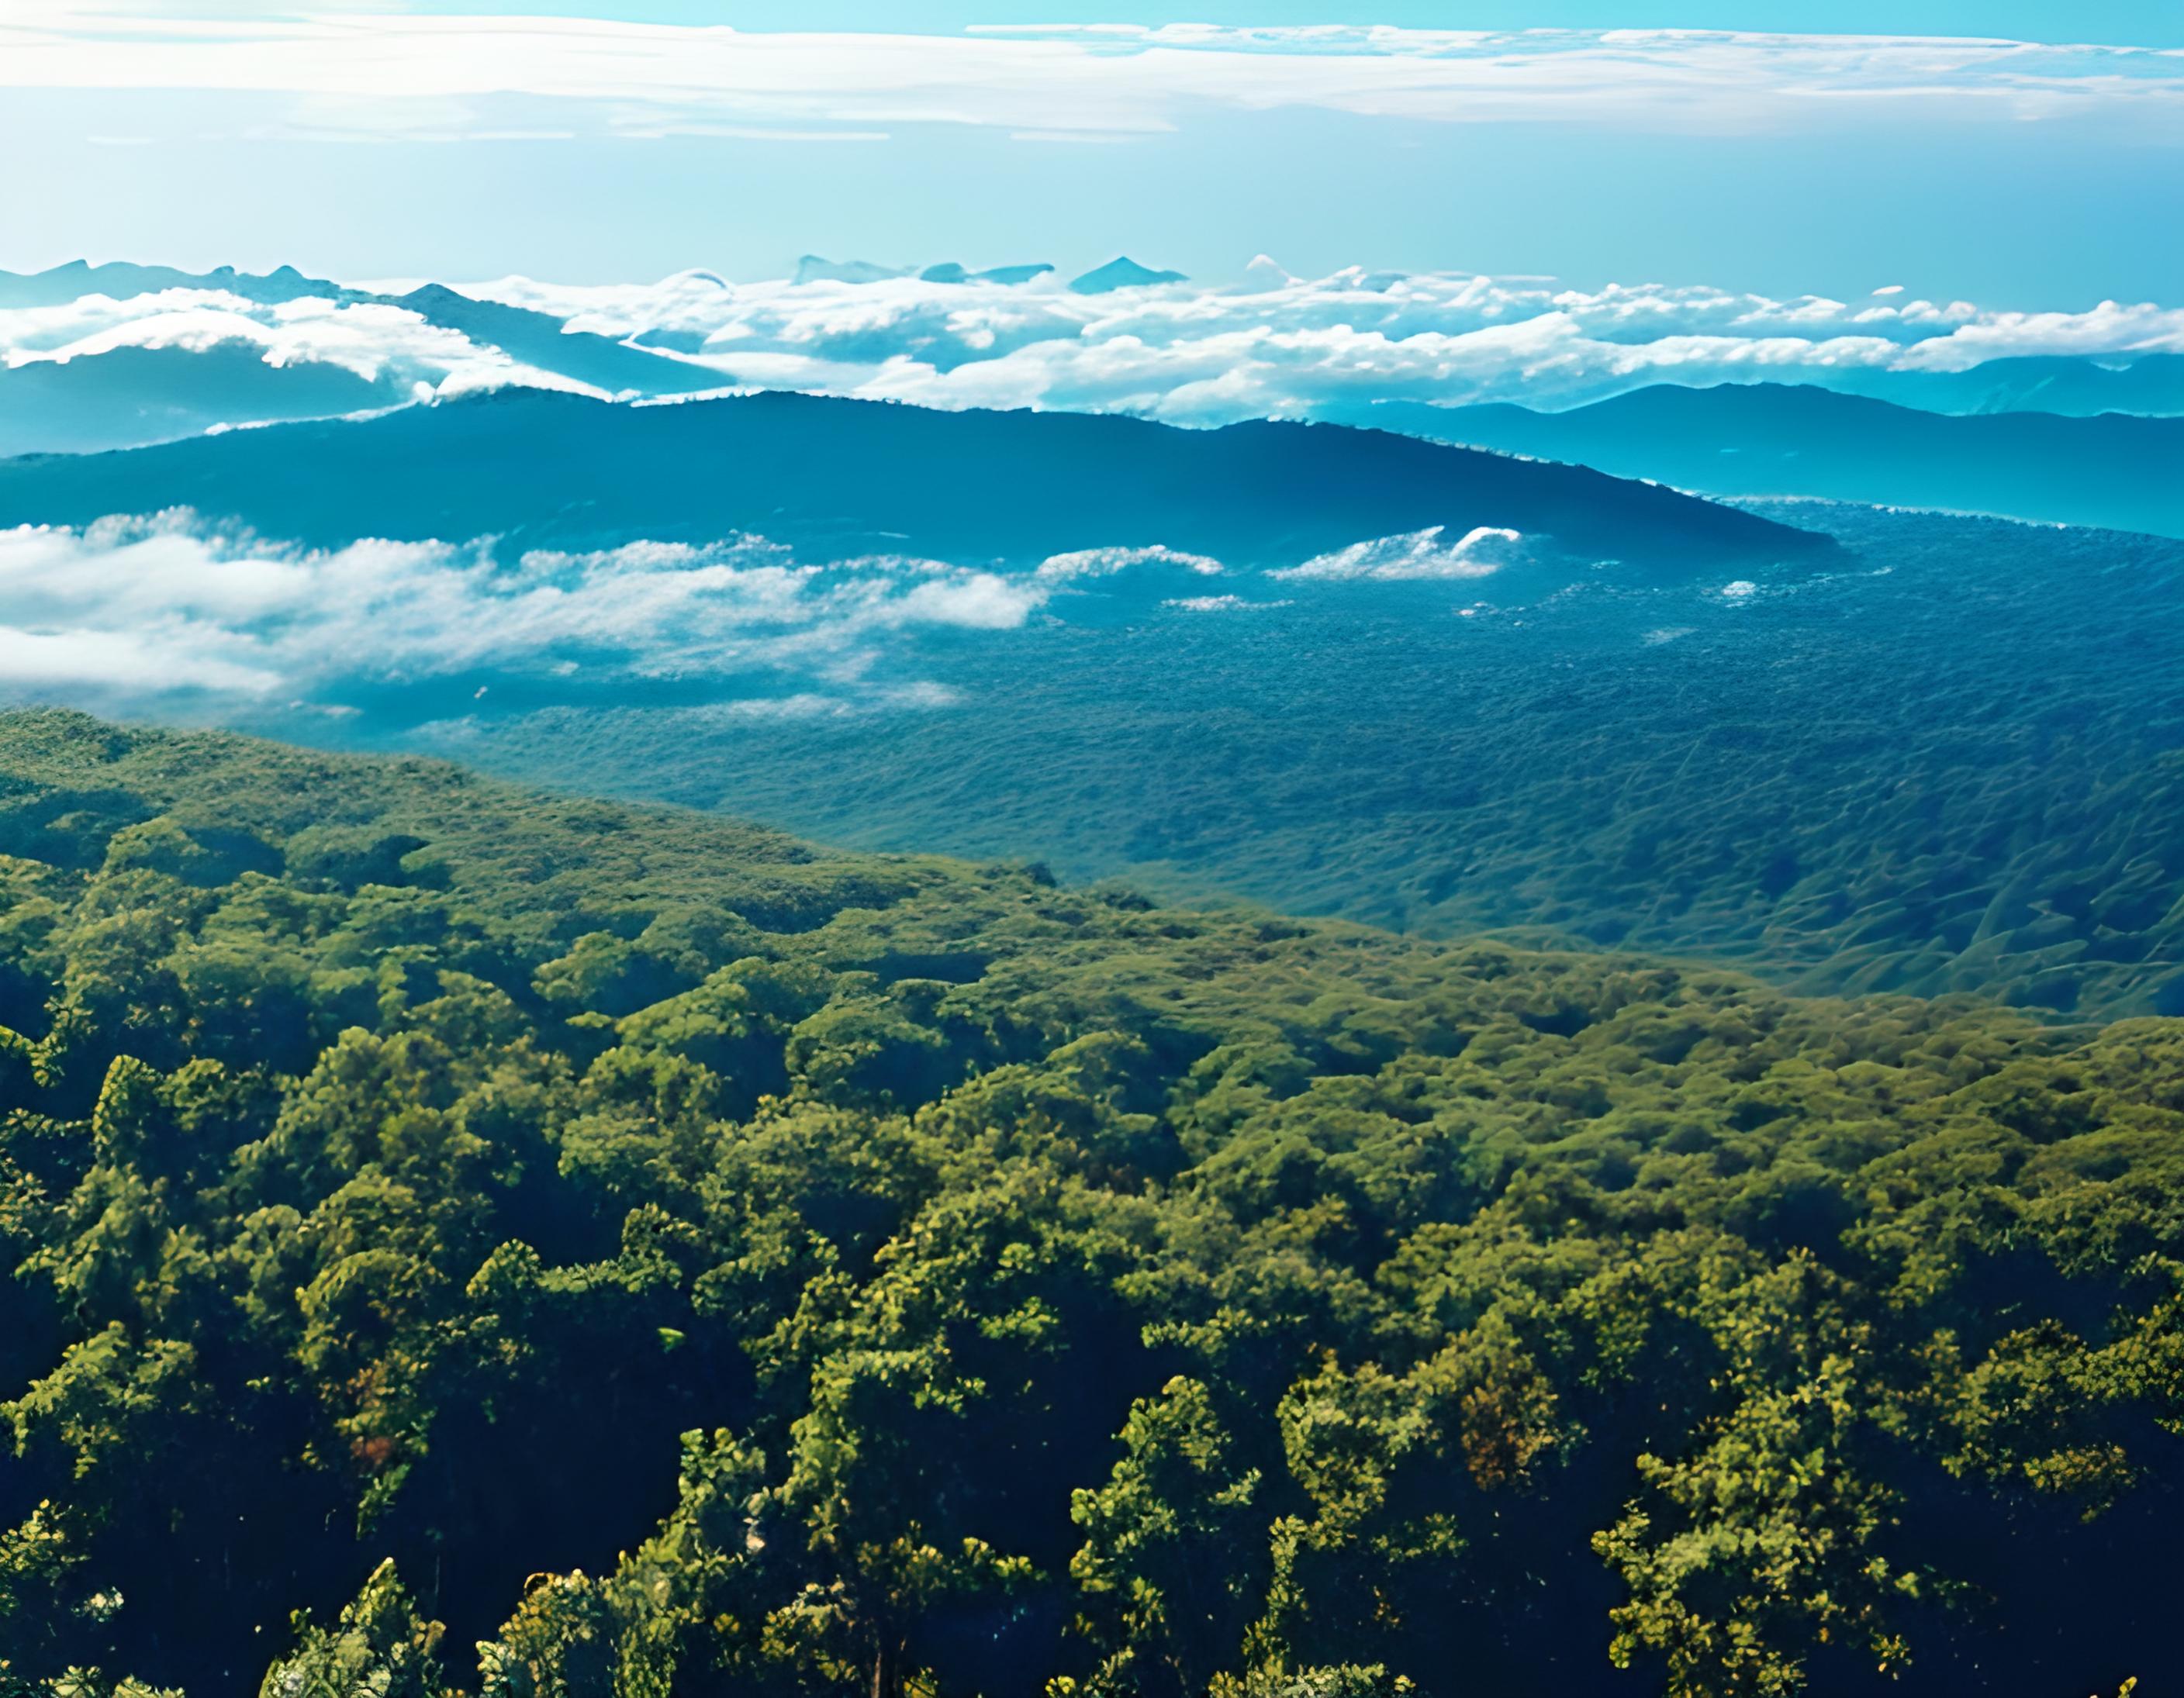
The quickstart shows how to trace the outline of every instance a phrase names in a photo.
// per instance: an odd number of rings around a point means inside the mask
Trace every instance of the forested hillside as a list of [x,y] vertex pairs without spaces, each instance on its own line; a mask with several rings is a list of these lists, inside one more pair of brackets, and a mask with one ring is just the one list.
[[1800,1000],[1734,975],[1630,957],[1433,944],[1248,910],[1164,910],[1120,888],[1060,888],[1039,867],[830,853],[713,816],[532,795],[423,761],[350,759],[40,712],[0,719],[0,1690],[18,1694],[582,1695],[1335,1698],[1335,1695],[2102,1693],[2175,1666],[2173,1517],[2184,1470],[2184,1020],[2063,1027],[1968,999]]
[[[1646,587],[1596,572],[1545,595],[1493,577],[1471,583],[1281,581],[1238,587],[1267,600],[1215,610],[1161,604],[1131,584],[1067,598],[1054,621],[920,660],[963,698],[942,711],[748,716],[582,699],[548,710],[496,677],[484,703],[445,689],[413,711],[439,716],[412,734],[514,777],[716,807],[858,847],[1043,857],[1067,877],[1124,877],[1173,898],[1237,893],[1279,909],[1454,937],[1519,927],[1525,938],[1714,960],[1806,994],[1961,992],[2096,1018],[2184,1012],[2184,546],[2146,537],[1791,505],[1844,544],[1839,571],[1761,572],[1747,584]],[[358,693],[363,713],[292,716],[301,738],[385,737],[386,693]]]
[[1159,543],[1238,565],[1287,565],[1373,537],[1443,526],[1455,539],[1477,526],[1509,526],[1584,560],[1607,554],[1674,580],[1725,564],[1831,559],[1826,538],[1664,488],[1382,431],[1259,420],[1201,431],[1113,415],[1020,410],[956,411],[779,392],[644,406],[616,405],[564,392],[510,390],[360,420],[292,423],[98,454],[31,454],[0,462],[0,523],[90,523],[111,514],[189,506],[283,538],[337,548],[362,536],[415,540],[496,536],[526,548],[610,547],[634,538],[708,543],[743,532],[808,551],[1032,565],[1062,551]]

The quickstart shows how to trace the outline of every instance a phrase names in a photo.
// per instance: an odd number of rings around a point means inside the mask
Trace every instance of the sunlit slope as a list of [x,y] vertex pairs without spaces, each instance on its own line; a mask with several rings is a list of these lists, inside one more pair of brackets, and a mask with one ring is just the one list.
[[1904,1661],[1951,1693],[2105,1692],[2168,1663],[2174,1588],[2161,1561],[2176,1489],[2184,1022],[2059,1030],[1970,999],[1814,1001],[1641,957],[1429,944],[1351,926],[1160,909],[1124,891],[1061,889],[1025,866],[829,853],[712,816],[527,793],[432,761],[339,759],[254,742],[36,714],[0,719],[0,1645],[26,1690],[255,1690],[492,1694],[626,1689],[826,1698],[888,1681],[939,1694],[1199,1691],[1461,1694],[1892,1694]]

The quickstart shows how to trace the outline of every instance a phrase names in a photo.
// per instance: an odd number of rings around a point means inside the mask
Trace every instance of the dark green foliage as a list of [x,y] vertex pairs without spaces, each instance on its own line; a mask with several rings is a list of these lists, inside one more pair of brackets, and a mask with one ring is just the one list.
[[2184,1022],[2064,1029],[1971,999],[1801,1001],[1735,976],[1623,957],[1421,944],[1340,924],[1167,910],[1006,866],[830,854],[707,816],[533,797],[425,762],[354,760],[40,714],[0,719],[0,777],[20,831],[0,868],[0,1691],[531,1698],[970,1695],[1141,1698],[1385,1698],[1478,1693],[1863,1694],[1908,1666],[1936,1691],[2073,1692],[2173,1669],[2166,1506],[2184,1481]]
[[1173,899],[1232,897],[1444,937],[1506,930],[1513,940],[1702,956],[1809,993],[1971,994],[2092,1017],[2184,1013],[2184,545],[2153,538],[1798,504],[1771,510],[1840,537],[1846,557],[1828,574],[1752,570],[1752,595],[1652,584],[1603,570],[1553,595],[1500,576],[1447,584],[1218,581],[1275,605],[1217,613],[1162,608],[1124,588],[1056,605],[1064,617],[923,665],[964,696],[956,709],[769,721],[762,736],[679,711],[572,707],[465,723],[465,757],[549,783],[580,783],[760,816],[842,844],[1044,856],[1071,879],[1121,876]]

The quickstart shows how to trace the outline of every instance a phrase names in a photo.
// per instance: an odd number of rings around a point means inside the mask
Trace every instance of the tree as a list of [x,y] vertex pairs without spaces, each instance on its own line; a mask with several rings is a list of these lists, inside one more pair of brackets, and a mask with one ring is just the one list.
[[270,1666],[259,1689],[260,1698],[450,1698],[437,1652],[443,1629],[420,1617],[389,1560],[381,1563],[330,1628],[315,1626],[307,1612],[298,1612],[291,1624],[297,1640],[295,1650]]

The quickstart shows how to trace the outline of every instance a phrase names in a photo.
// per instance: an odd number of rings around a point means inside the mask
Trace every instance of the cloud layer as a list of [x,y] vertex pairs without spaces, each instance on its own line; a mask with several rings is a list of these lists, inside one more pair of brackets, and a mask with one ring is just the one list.
[[1181,282],[1081,298],[1052,280],[1013,288],[895,279],[872,284],[727,284],[707,273],[687,273],[652,286],[560,288],[518,278],[469,287],[470,293],[566,315],[571,328],[622,337],[668,331],[734,381],[950,406],[1037,406],[1124,409],[1184,423],[1302,414],[1328,403],[1412,399],[1446,404],[1505,399],[1568,405],[1652,381],[1815,381],[1961,373],[1995,359],[2048,355],[2120,358],[2184,351],[2184,309],[2109,302],[2081,312],[2029,312],[1891,296],[1847,303],[1815,295],[1784,300],[1699,286],[1616,285],[1587,292],[1538,280],[1342,270],[1317,280],[1292,277],[1262,259],[1241,288],[1211,289]]
[[1847,387],[1958,374],[2004,357],[2123,358],[2184,351],[2184,310],[2148,303],[2103,303],[2085,311],[2040,313],[1892,296],[1847,302],[1814,295],[1786,300],[1703,287],[1613,285],[1589,292],[1532,280],[1345,270],[1316,280],[1293,278],[1265,262],[1236,290],[1167,284],[1086,298],[1050,281],[1011,288],[895,279],[872,284],[729,285],[701,273],[638,288],[557,288],[515,278],[473,288],[487,297],[570,315],[571,326],[621,336],[669,331],[734,381],[944,406],[1023,406],[1126,410],[1179,423],[1214,423],[1385,400],[1569,405],[1655,381],[1807,381]]
[[1054,592],[1054,584],[928,561],[889,558],[807,564],[760,538],[741,538],[704,547],[642,542],[584,555],[537,552],[504,560],[488,542],[407,543],[367,539],[323,553],[275,544],[176,513],[75,528],[30,526],[0,532],[0,685],[123,687],[136,696],[203,688],[273,701],[325,692],[519,677],[574,681],[825,680],[851,690],[871,687],[891,643],[916,631],[989,632],[1019,627]]
[[[839,139],[913,124],[991,125],[1044,136],[1147,133],[1176,126],[1194,109],[1311,109],[1357,116],[1432,121],[1614,121],[1673,130],[1731,131],[1825,121],[1880,105],[2013,123],[2092,117],[2142,135],[2184,136],[2184,54],[2159,50],[1886,36],[1843,37],[1675,31],[1452,31],[1374,28],[1062,27],[983,31],[966,36],[768,33],[576,18],[278,14],[252,21],[170,20],[150,31],[120,8],[70,0],[13,0],[0,29],[0,86],[292,95],[298,102],[281,134],[450,140],[593,131],[645,136],[734,125]],[[513,96],[560,107],[552,126],[514,130],[473,105]]]
[[[1344,271],[1302,280],[1264,260],[1235,288],[1173,283],[1078,296],[1053,276],[1017,286],[894,276],[873,282],[734,282],[698,270],[648,284],[566,287],[515,277],[463,287],[471,296],[565,318],[568,329],[644,342],[672,384],[784,388],[938,406],[1120,410],[1197,426],[1267,415],[1362,419],[1374,403],[1577,404],[1655,382],[1804,381],[1929,406],[1976,405],[1981,369],[2000,360],[2039,357],[2114,365],[2184,351],[2184,309],[2109,301],[2078,312],[2030,311],[1912,298],[1886,286],[1864,299],[1778,298],[1702,287],[1626,284],[1581,291],[1535,279]],[[172,289],[120,302],[96,294],[63,306],[0,310],[0,359],[11,366],[94,357],[123,348],[200,349],[226,343],[256,348],[270,367],[324,361],[383,385],[393,398],[443,398],[511,382],[603,392],[551,365],[551,346],[526,346],[526,360],[391,303],[302,299],[268,307],[212,289]]]
[[1367,582],[1479,580],[1529,559],[1518,532],[1485,527],[1453,539],[1438,529],[1371,540],[1262,575],[1164,546],[1101,546],[1061,553],[1017,574],[902,555],[811,561],[761,537],[738,537],[705,546],[638,540],[595,553],[506,553],[491,541],[402,543],[365,537],[338,549],[304,550],[178,510],[91,525],[0,529],[0,700],[60,701],[110,710],[211,714],[229,722],[274,723],[301,715],[351,720],[374,734],[554,707],[678,706],[752,721],[933,708],[952,704],[965,651],[1034,625],[1244,611],[1286,606],[1290,595]]
[[0,362],[12,368],[42,362],[64,363],[131,348],[203,352],[220,346],[249,348],[270,367],[321,364],[338,367],[370,382],[387,384],[403,399],[446,399],[511,384],[579,392],[603,398],[606,392],[563,374],[522,361],[394,304],[308,297],[266,305],[220,289],[173,288],[121,301],[95,293],[61,306],[0,309]]
[[586,554],[533,551],[507,559],[488,539],[461,543],[365,540],[320,552],[274,543],[178,511],[86,526],[0,529],[0,695],[146,703],[178,693],[210,693],[244,708],[349,712],[359,699],[387,706],[406,694],[429,709],[510,692],[536,703],[662,693],[753,716],[939,705],[950,694],[919,670],[950,643],[1019,629],[1050,604],[1121,572],[1150,572],[1152,587],[1221,577],[1219,562],[1162,548],[1100,548],[1057,555],[1026,575],[892,555],[812,563],[757,537],[700,546],[643,541]]

